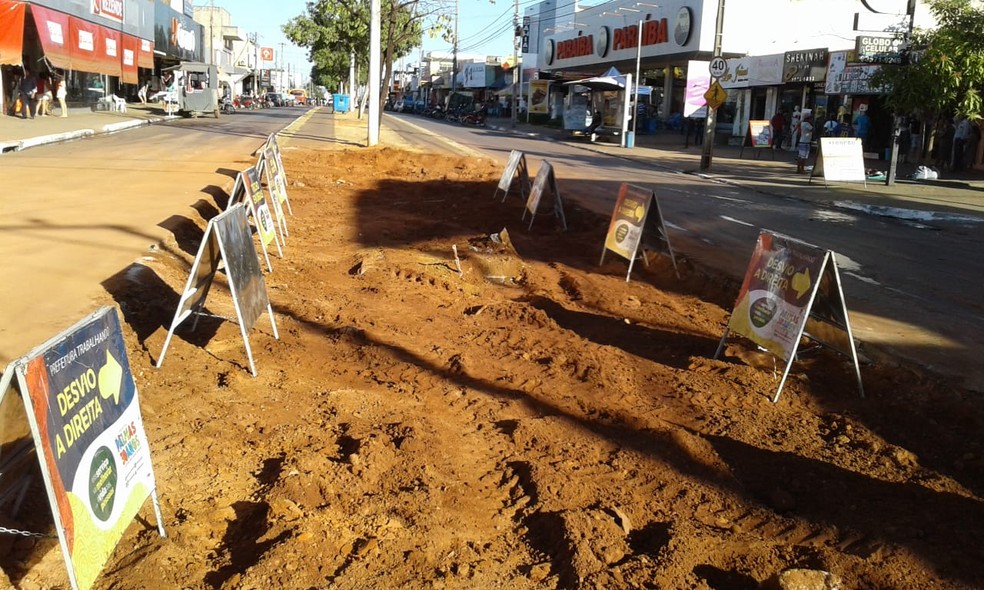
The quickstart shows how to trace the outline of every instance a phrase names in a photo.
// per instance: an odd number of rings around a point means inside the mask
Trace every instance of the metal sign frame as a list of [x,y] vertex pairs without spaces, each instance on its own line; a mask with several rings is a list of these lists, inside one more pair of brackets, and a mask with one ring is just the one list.
[[[69,548],[66,523],[63,519],[52,469],[58,470],[57,458],[49,456],[52,450],[43,438],[31,392],[28,366],[39,361],[43,364],[46,352],[70,340],[78,332],[104,320],[106,316],[112,314],[110,333],[102,340],[93,345],[86,342],[88,353],[101,346],[113,346],[122,352],[122,358],[113,360],[118,364],[125,364],[125,371],[120,367],[119,379],[128,375],[133,397],[130,401],[140,423],[138,430],[143,436],[142,445],[147,443],[146,433],[143,428],[137,389],[126,355],[118,316],[114,308],[103,307],[45,342],[8,366],[0,380],[0,401],[4,397],[16,377],[17,388],[21,394],[54,523],[64,559],[69,580],[73,590],[87,590],[95,580],[85,580],[82,586],[76,575],[75,561]],[[166,537],[149,446],[147,447],[146,466],[154,485],[141,501],[140,506],[150,497],[157,521],[157,528],[161,537]],[[60,472],[58,476],[59,487],[66,495],[73,490],[72,482],[62,481]],[[89,393],[96,395],[113,397],[111,393],[101,391],[103,377],[99,376],[97,388]],[[46,366],[45,373],[39,376],[46,388],[49,378]],[[117,423],[127,415],[125,408],[116,419]],[[89,442],[90,447],[96,443],[96,438]],[[79,534],[78,529],[73,526],[74,534]],[[81,451],[80,460],[87,452]],[[135,468],[140,468],[140,463],[134,463]],[[117,540],[111,552],[119,545]],[[115,423],[103,424],[107,428]],[[66,365],[71,366],[73,361],[69,360]],[[101,571],[103,562],[95,576]]]
[[[808,301],[803,308],[803,315],[795,329],[782,377],[772,399],[773,403],[777,403],[799,349],[800,342],[804,337],[850,358],[855,372],[860,397],[864,399],[864,393],[859,361],[835,254],[832,250],[823,250],[794,238],[763,230],[756,244],[757,252],[765,234],[780,239],[788,246],[790,242],[823,252],[816,279],[811,281]],[[745,280],[734,309],[713,358],[717,359],[723,351],[732,329],[732,323],[739,310],[739,302],[749,294],[745,292],[749,286],[750,278],[759,269],[761,262],[754,254],[746,272]],[[818,333],[807,332],[810,323],[829,326],[846,334],[846,346],[839,346],[833,340]],[[764,346],[760,341],[755,343],[777,356],[776,351]],[[817,306],[818,299],[823,299],[823,306]],[[741,334],[748,339],[750,335]]]
[[248,217],[252,219],[256,228],[263,254],[269,271],[273,271],[268,252],[267,245],[272,240],[276,245],[278,255],[283,259],[283,253],[279,237],[266,200],[265,194],[260,185],[255,167],[251,166],[237,174],[236,182],[242,186],[245,194],[244,202],[247,208]]
[[[202,311],[220,261],[224,263],[229,286],[252,375],[257,375],[247,332],[258,317],[259,308],[265,304],[265,310],[269,315],[274,337],[279,340],[275,319],[266,291],[256,252],[249,229],[245,208],[241,204],[209,220],[198,252],[189,273],[189,277],[180,299],[156,366],[161,367],[175,329],[191,315],[197,316],[191,330],[196,329],[198,317],[206,314]],[[221,228],[231,223],[240,234],[245,233],[250,243],[246,253],[245,239],[244,235],[225,235]],[[253,288],[254,293],[240,293],[237,284],[242,281]],[[244,308],[245,297],[257,298],[252,307]],[[249,274],[252,280],[244,281],[245,277],[239,276],[240,271]],[[245,311],[250,311],[251,317],[246,317]]]
[[[512,188],[514,179],[519,181],[517,183],[519,192],[521,198],[527,199],[531,191],[531,185],[526,157],[524,152],[517,150],[512,150],[508,160],[493,195],[493,199],[497,197],[500,190],[503,192],[502,202],[504,202]],[[515,179],[518,173],[519,178]]]
[[556,181],[552,165],[547,161],[543,161],[534,180],[521,220],[525,220],[526,214],[530,212],[530,221],[528,231],[532,228],[544,191],[549,188],[554,197],[553,213],[560,223],[563,231],[567,230],[566,218],[564,212],[562,199]]
[[[662,250],[654,247],[645,239],[655,231],[660,245],[664,245],[673,265],[676,276],[680,278],[679,270],[655,191],[626,183],[622,183],[614,207],[599,263],[599,267],[603,264],[608,250],[629,261],[625,282],[629,282],[635,261],[641,257],[647,268],[649,263],[645,253],[639,254],[639,250]],[[625,233],[622,241],[631,240],[633,244],[627,257],[610,246],[609,238],[613,238],[618,241],[616,236],[620,231]],[[626,198],[635,197],[629,205],[625,204]],[[640,217],[638,210],[641,206],[643,210]]]

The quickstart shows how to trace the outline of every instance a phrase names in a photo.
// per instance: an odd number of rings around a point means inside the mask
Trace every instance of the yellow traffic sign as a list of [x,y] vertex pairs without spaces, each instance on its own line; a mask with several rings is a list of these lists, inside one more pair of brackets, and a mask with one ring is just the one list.
[[725,103],[727,98],[727,92],[717,80],[714,80],[704,96],[705,99],[709,108],[717,109]]

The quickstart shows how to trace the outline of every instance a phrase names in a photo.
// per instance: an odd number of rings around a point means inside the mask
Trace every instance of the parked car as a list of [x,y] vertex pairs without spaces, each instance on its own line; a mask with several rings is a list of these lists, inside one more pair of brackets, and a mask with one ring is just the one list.
[[287,93],[280,93],[281,99],[283,103],[283,106],[296,106],[296,102],[295,97]]
[[267,99],[273,106],[280,107],[284,105],[283,97],[278,93],[270,92],[265,95]]

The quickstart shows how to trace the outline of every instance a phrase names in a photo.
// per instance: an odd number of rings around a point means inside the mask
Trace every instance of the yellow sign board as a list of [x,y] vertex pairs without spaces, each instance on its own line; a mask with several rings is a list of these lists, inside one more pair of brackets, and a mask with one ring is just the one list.
[[706,101],[709,108],[717,109],[725,103],[727,99],[727,92],[717,80],[714,80],[710,87],[704,95]]

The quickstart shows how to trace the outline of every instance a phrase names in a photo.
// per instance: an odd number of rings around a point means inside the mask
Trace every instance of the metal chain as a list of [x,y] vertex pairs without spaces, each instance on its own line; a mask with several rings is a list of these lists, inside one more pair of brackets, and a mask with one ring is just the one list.
[[43,533],[39,533],[9,528],[0,526],[0,534],[15,535],[38,538],[55,538],[57,535]]

